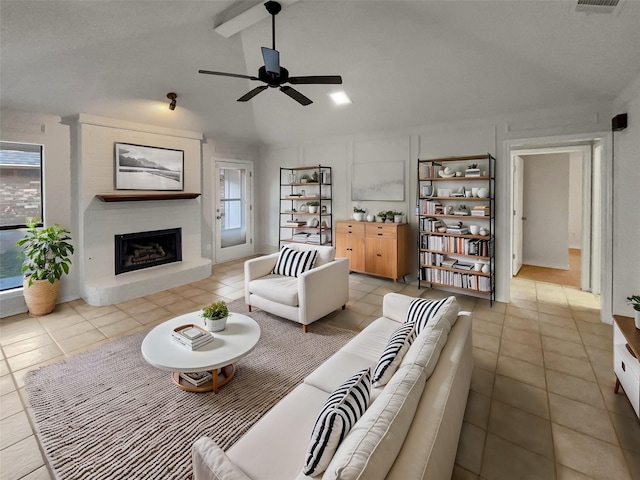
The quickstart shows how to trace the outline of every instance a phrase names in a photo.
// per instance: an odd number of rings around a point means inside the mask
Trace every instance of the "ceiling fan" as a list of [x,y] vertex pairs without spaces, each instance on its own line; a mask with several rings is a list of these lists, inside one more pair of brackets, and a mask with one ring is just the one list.
[[260,81],[266,84],[258,86],[241,97],[237,101],[246,102],[269,87],[278,89],[299,103],[304,106],[314,103],[310,99],[290,86],[282,84],[288,83],[293,85],[314,84],[342,84],[342,78],[338,75],[316,76],[289,76],[288,70],[280,65],[279,53],[276,49],[275,40],[275,16],[282,10],[279,2],[269,0],[264,4],[267,11],[272,17],[272,48],[261,47],[264,65],[259,68],[257,77],[253,76],[238,74],[204,70],[199,70],[199,73],[204,74],[242,78],[254,81]]

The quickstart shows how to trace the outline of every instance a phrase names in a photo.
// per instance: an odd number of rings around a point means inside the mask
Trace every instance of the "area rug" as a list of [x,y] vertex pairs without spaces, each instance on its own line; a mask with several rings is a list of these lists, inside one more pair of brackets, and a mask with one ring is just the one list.
[[216,394],[187,392],[174,387],[169,372],[159,370],[146,363],[140,352],[141,343],[147,331],[117,340],[93,350],[32,372],[27,376],[26,389],[40,439],[51,467],[58,479],[125,479],[184,480],[190,478],[192,471],[190,455],[191,444],[204,435],[210,437],[223,449],[230,447],[264,414],[299,383],[307,375],[354,336],[353,332],[333,327],[317,322],[309,326],[308,333],[304,334],[299,324],[260,311],[249,313],[241,299],[229,304],[230,310],[252,316],[261,326],[261,338],[254,351],[238,362],[236,376]]

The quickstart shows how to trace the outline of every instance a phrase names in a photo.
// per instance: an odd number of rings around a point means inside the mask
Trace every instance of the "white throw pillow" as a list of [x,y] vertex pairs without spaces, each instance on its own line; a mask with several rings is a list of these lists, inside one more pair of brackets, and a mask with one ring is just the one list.
[[373,386],[378,387],[386,385],[397,369],[405,354],[409,349],[416,337],[415,327],[415,323],[411,322],[405,323],[392,334],[382,354],[374,371],[373,378]]
[[407,323],[414,322],[417,336],[429,325],[434,325],[441,321],[447,321],[450,327],[455,323],[459,309],[455,296],[451,296],[440,300],[435,301],[421,298],[417,298],[411,301],[405,321]]
[[340,443],[352,427],[364,413],[370,404],[371,376],[371,370],[367,368],[353,375],[331,394],[322,408],[316,420],[313,430],[303,469],[303,475],[317,475],[325,471]]
[[317,254],[317,251],[313,250],[303,251],[296,251],[284,245],[281,250],[275,267],[272,273],[286,276],[297,277],[303,273],[313,268]]

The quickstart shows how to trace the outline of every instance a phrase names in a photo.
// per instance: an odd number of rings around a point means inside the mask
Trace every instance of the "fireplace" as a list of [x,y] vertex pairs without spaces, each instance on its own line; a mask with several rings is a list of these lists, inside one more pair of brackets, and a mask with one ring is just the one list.
[[119,235],[115,235],[115,275],[151,267],[174,262],[182,261],[181,234],[181,228],[142,232]]

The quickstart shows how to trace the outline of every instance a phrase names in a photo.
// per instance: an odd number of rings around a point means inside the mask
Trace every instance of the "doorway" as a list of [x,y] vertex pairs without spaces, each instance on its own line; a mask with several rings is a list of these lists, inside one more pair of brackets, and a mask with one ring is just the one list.
[[600,294],[600,253],[601,222],[600,173],[601,147],[594,140],[580,143],[529,148],[510,148],[512,179],[512,277],[524,278],[569,286]]
[[252,210],[253,186],[252,163],[236,161],[216,161],[214,173],[215,196],[214,200],[215,226],[216,262],[223,262],[251,255],[253,254],[253,223]]

